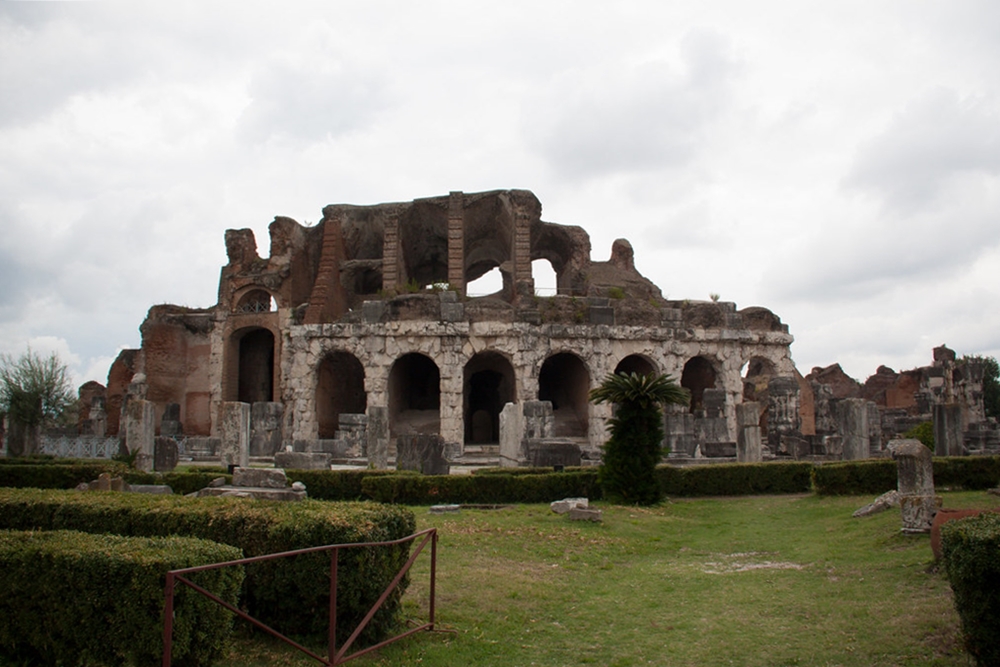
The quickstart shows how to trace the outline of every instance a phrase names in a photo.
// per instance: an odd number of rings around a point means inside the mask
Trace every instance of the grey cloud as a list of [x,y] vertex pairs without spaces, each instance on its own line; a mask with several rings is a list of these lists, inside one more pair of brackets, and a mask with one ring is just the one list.
[[938,88],[913,102],[896,115],[892,123],[885,131],[862,146],[845,181],[846,186],[873,192],[889,207],[904,212],[912,212],[935,203],[942,191],[955,179],[973,175],[1000,176],[1000,112],[995,101],[988,98],[961,98],[952,90]]
[[548,162],[564,173],[577,177],[600,176],[619,171],[645,171],[688,164],[699,151],[714,120],[723,112],[729,101],[731,83],[738,69],[727,41],[714,33],[693,32],[681,43],[682,71],[677,71],[663,60],[636,66],[622,65],[602,72],[575,71],[558,78],[536,106],[526,115],[528,139]]

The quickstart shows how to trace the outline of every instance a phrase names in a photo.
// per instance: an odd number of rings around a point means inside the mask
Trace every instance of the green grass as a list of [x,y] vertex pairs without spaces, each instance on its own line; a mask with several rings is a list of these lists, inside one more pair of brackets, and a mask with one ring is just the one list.
[[[932,571],[928,536],[902,536],[898,510],[856,520],[850,514],[871,498],[801,496],[679,500],[646,509],[603,505],[604,521],[600,524],[570,522],[539,504],[500,510],[465,510],[456,515],[430,515],[425,508],[415,508],[420,528],[439,528],[437,607],[437,632],[416,635],[349,664],[366,666],[447,665],[561,666],[566,665],[668,665],[825,666],[970,665],[960,643],[958,619],[944,573]],[[267,640],[242,638],[226,665],[317,665]],[[428,558],[421,557],[403,608],[415,618],[426,618]],[[1000,505],[1000,499],[980,492],[945,493],[945,507],[990,507]]]

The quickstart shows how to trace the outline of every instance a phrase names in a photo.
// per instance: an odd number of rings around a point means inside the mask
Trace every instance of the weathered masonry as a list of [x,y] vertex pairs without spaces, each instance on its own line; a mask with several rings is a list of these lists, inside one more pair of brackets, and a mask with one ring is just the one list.
[[[529,191],[511,190],[469,194],[459,192],[405,203],[326,206],[322,221],[312,228],[280,216],[270,224],[270,254],[261,259],[251,230],[228,230],[225,237],[229,263],[222,268],[217,304],[206,310],[154,305],[142,326],[142,350],[117,361],[110,376],[132,378],[132,388],[108,386],[108,406],[123,394],[134,394],[154,404],[158,425],[171,405],[171,426],[190,436],[218,436],[223,405],[234,401],[253,404],[255,429],[271,429],[251,443],[251,455],[268,456],[277,450],[338,451],[341,456],[364,458],[378,449],[392,459],[399,436],[438,435],[452,460],[499,443],[504,405],[549,401],[552,408],[546,435],[576,443],[585,459],[598,457],[611,407],[589,404],[586,394],[612,371],[671,373],[693,392],[691,409],[668,417],[668,440],[678,455],[693,456],[716,443],[738,442],[737,406],[744,402],[745,385],[765,387],[776,378],[798,383],[790,354],[791,335],[778,317],[763,307],[738,309],[730,302],[666,301],[658,288],[635,270],[630,243],[616,240],[609,261],[591,261],[589,236],[582,228],[542,222],[540,201]],[[547,260],[557,276],[557,295],[536,297],[531,262]],[[495,268],[502,277],[502,290],[486,297],[467,297],[466,285]],[[742,422],[767,425],[768,403],[764,400]],[[798,415],[771,416],[772,430],[783,420],[799,423]]]

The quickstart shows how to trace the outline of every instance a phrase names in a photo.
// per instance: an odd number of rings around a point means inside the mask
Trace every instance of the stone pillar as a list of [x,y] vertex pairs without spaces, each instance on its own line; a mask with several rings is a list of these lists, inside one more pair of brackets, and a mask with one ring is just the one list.
[[533,221],[530,212],[521,210],[521,206],[517,206],[515,214],[515,226],[512,252],[515,298],[522,297],[530,298],[534,296],[534,284],[531,269],[531,225]]
[[794,446],[789,448],[789,441],[801,439],[801,426],[799,386],[795,377],[776,377],[770,379],[768,383],[768,415],[767,424],[768,428],[767,441],[772,453],[776,454],[781,453],[795,455]]
[[961,419],[961,406],[957,404],[934,404],[933,409],[933,430],[935,441],[935,454],[939,456],[961,456],[965,454]]
[[525,457],[522,447],[525,427],[521,403],[506,403],[502,410],[499,419],[499,461],[501,467],[518,467]]
[[250,436],[249,455],[260,457],[272,456],[281,449],[282,441],[282,430],[283,404],[275,402],[257,402],[251,405],[250,416]]
[[737,461],[743,463],[756,463],[762,461],[762,451],[761,430],[759,425],[760,413],[760,403],[754,402],[747,402],[736,405],[737,428]]
[[221,406],[220,436],[221,438],[220,451],[221,464],[225,466],[249,467],[249,447],[251,406],[247,403],[241,402],[223,402]]
[[180,417],[180,405],[176,403],[168,403],[165,408],[160,425],[160,436],[173,436],[182,435],[183,429]]
[[390,293],[398,287],[400,280],[399,272],[400,260],[399,235],[399,225],[397,219],[393,218],[385,221],[383,241],[383,290]]
[[695,437],[695,417],[683,406],[669,405],[664,409],[664,430],[665,434],[664,445],[669,457],[676,458],[685,458],[693,456],[698,443]]
[[154,439],[154,455],[153,470],[157,472],[170,472],[176,468],[179,458],[179,453],[177,441],[173,438],[168,436],[159,436]]
[[902,518],[902,533],[930,533],[935,513],[940,505],[940,498],[936,497],[934,491],[932,454],[929,449],[916,439],[892,440],[887,448],[897,463],[898,485]]
[[525,439],[532,440],[552,437],[554,432],[554,420],[552,403],[548,401],[523,401],[524,431]]
[[838,429],[842,438],[843,460],[856,460],[869,458],[871,454],[870,449],[870,435],[868,423],[868,408],[866,399],[854,398],[841,399],[836,404],[836,416],[838,423]]
[[418,434],[414,435],[399,436],[396,440],[397,446],[397,470],[411,470],[430,475],[447,475],[450,471],[450,465],[444,455],[444,442],[440,436],[435,434]]
[[142,399],[130,399],[125,405],[125,445],[130,453],[137,453],[135,460],[135,468],[142,471],[149,472],[153,470],[155,448],[154,444],[155,432],[155,408],[153,403]]
[[367,413],[368,417],[366,439],[366,455],[370,466],[380,470],[388,467],[389,441],[389,416],[387,407],[369,407]]
[[454,191],[449,193],[448,216],[448,238],[447,242],[448,262],[448,281],[452,289],[463,295],[465,294],[465,279],[464,244],[463,193],[459,191]]

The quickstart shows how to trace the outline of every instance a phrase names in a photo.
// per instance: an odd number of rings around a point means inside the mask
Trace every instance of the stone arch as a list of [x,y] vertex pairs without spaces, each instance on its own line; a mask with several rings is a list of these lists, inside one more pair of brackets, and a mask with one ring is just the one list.
[[416,201],[407,211],[399,223],[399,247],[402,258],[403,278],[404,284],[411,281],[421,288],[432,284],[448,282],[448,223],[447,210],[432,202],[426,201]]
[[560,352],[547,357],[541,367],[539,374],[539,389],[538,400],[551,401],[553,408],[555,435],[563,437],[586,437],[588,433],[589,419],[589,405],[590,373],[585,363],[575,354],[568,352]]
[[517,401],[514,369],[510,361],[502,354],[492,351],[485,351],[474,355],[465,366],[463,374],[463,396],[464,440],[465,444],[499,444],[499,418],[504,404]]
[[467,285],[494,270],[499,270],[502,282],[501,294],[504,299],[509,300],[513,299],[513,277],[510,270],[511,253],[514,241],[514,216],[507,198],[503,196],[493,196],[467,202],[463,212],[463,282]]
[[274,401],[275,385],[274,379],[275,367],[275,337],[272,331],[263,327],[249,327],[235,332],[231,338],[231,348],[235,348],[235,382],[231,386],[233,390],[231,396],[232,400],[249,403]]
[[334,438],[339,426],[339,418],[341,414],[365,414],[367,407],[367,395],[365,391],[365,371],[360,361],[353,354],[342,351],[332,351],[325,356],[317,368],[316,397],[316,418],[318,426],[318,437],[322,439]]
[[633,354],[625,357],[615,367],[614,374],[628,374],[635,373],[639,375],[657,374],[657,369],[651,360],[642,355]]
[[686,362],[681,375],[681,386],[688,389],[691,393],[690,412],[695,412],[703,408],[704,390],[716,388],[718,374],[713,364],[708,358],[701,356],[696,356]]
[[237,314],[251,314],[272,312],[277,304],[276,297],[267,290],[259,287],[252,287],[237,296],[234,300],[235,304],[232,311]]
[[419,353],[409,353],[397,358],[389,372],[388,387],[390,435],[431,434],[438,434],[440,430],[440,371],[437,365],[431,358]]

